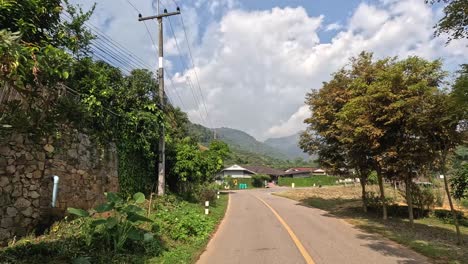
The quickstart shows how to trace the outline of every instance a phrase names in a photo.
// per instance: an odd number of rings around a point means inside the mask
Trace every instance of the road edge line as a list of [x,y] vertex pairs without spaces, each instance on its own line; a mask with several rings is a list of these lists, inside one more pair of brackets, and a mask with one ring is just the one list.
[[274,209],[267,203],[262,199],[257,196],[254,196],[263,203],[271,210],[278,220],[283,226],[288,233],[306,262],[308,264],[315,264],[315,263],[310,255],[298,238],[283,218],[277,213],[275,209]]

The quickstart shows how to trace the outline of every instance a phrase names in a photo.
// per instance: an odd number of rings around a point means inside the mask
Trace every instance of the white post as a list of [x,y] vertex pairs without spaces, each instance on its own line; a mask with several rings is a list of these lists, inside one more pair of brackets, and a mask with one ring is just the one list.
[[208,209],[209,205],[209,201],[205,201],[205,208],[206,206],[205,211],[205,215],[208,215],[209,213],[209,207]]
[[295,183],[292,183],[291,186],[293,188],[295,188]]
[[221,198],[220,197],[220,194],[219,196],[220,192],[218,190],[217,192],[217,199]]
[[51,207],[56,207],[56,203],[58,190],[59,178],[58,176],[54,175],[53,178],[53,185],[52,200]]

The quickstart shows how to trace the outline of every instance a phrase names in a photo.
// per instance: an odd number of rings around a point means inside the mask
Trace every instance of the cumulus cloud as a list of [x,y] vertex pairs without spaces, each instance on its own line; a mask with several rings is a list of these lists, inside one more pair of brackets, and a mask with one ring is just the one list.
[[302,122],[311,115],[311,113],[308,106],[304,105],[299,108],[297,112],[296,112],[286,121],[278,125],[275,125],[268,129],[267,136],[278,137],[284,136],[288,136],[296,133],[299,131],[305,130],[305,124]]
[[[168,92],[173,95],[176,90],[184,103],[184,109],[192,121],[215,127],[225,126],[241,129],[261,139],[292,134],[304,128],[302,120],[310,114],[304,104],[305,94],[312,89],[320,89],[322,82],[330,79],[330,74],[346,64],[350,56],[355,56],[364,50],[374,52],[376,57],[417,55],[429,59],[443,58],[447,68],[452,68],[468,59],[467,40],[452,41],[450,45],[445,46],[445,37],[433,38],[433,26],[441,15],[420,0],[407,0],[403,1],[385,0],[372,4],[363,2],[340,24],[323,25],[324,16],[310,16],[303,7],[274,8],[267,10],[245,10],[237,1],[197,0],[182,7],[184,18],[196,68],[181,69],[174,66],[173,79],[175,89]],[[92,19],[113,37],[153,65],[156,63],[155,49],[149,40],[144,26],[135,20],[135,12],[129,7],[122,12],[122,5],[116,5],[114,0],[103,0],[98,3],[97,17]],[[184,34],[176,20],[172,20],[183,56],[187,56],[188,48],[184,42]],[[170,56],[178,53],[175,42],[166,29],[165,53]],[[321,42],[318,34],[322,30],[336,33],[329,42]],[[152,9],[148,1],[131,1],[148,14]],[[177,105],[182,105],[173,96],[172,98]],[[206,121],[205,107],[210,116]],[[214,13],[215,20],[206,16]],[[175,56],[172,64],[179,64]],[[155,22],[149,24],[155,31]],[[80,2],[88,2],[91,0],[74,0]],[[198,15],[203,8],[205,15]],[[187,83],[193,83],[192,90]]]
[[[346,64],[349,57],[355,56],[364,50],[375,52],[376,57],[418,55],[430,59],[442,58],[454,65],[467,60],[468,54],[465,41],[457,41],[445,47],[443,38],[433,38],[434,13],[429,6],[418,0],[406,1],[388,1],[375,5],[361,3],[352,14],[344,28],[335,35],[329,43],[321,43],[317,33],[322,24],[323,16],[311,17],[302,7],[294,8],[275,8],[264,11],[255,11],[233,10],[224,15],[220,21],[210,25],[197,49],[199,60],[198,69],[201,83],[207,94],[207,106],[214,126],[227,126],[242,129],[261,139],[294,133],[303,128],[303,118],[307,116],[307,108],[303,104],[305,94],[312,89],[319,89],[322,82],[330,79],[330,74]],[[202,110],[201,105],[189,116],[195,121],[200,121],[195,113]],[[180,76],[192,75],[188,70]]]
[[333,24],[329,24],[325,27],[325,31],[335,31],[341,29],[343,26],[339,23],[331,23]]

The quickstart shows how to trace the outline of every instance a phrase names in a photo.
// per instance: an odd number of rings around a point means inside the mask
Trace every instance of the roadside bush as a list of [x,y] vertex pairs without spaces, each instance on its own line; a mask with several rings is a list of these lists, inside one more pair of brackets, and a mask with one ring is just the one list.
[[[367,192],[366,193],[365,198],[366,200],[366,204],[369,206],[367,207],[377,208],[381,208],[383,204],[379,194],[371,191]],[[388,205],[394,204],[394,199],[391,197],[385,197],[385,203]]]
[[133,198],[126,201],[116,193],[106,193],[107,202],[96,207],[89,212],[81,209],[73,208],[68,208],[67,211],[71,214],[84,218],[81,227],[87,246],[93,246],[91,245],[101,246],[104,244],[106,248],[111,248],[115,251],[121,251],[129,240],[136,241],[152,241],[154,237],[152,233],[140,229],[139,225],[144,222],[151,222],[153,221],[141,215],[146,211],[138,205],[145,201],[145,197],[143,193],[136,193]]
[[270,181],[271,179],[272,178],[268,175],[260,174],[256,175],[253,175],[252,178],[252,185],[255,187],[264,187],[264,182],[266,181]]
[[[434,208],[437,202],[437,199],[436,194],[432,186],[420,186],[416,184],[412,184],[411,189],[412,198],[414,206],[415,207],[424,210],[430,210]],[[407,200],[407,195],[405,190],[400,190],[401,195]]]
[[215,183],[210,183],[212,184],[207,184],[199,186],[196,191],[194,197],[198,203],[199,202],[203,203],[206,201],[215,202],[216,200],[216,196],[218,189],[219,191],[219,186]]
[[[449,224],[453,224],[453,218],[451,210],[437,209],[435,210],[434,210],[433,214],[435,217],[440,219]],[[461,211],[455,211],[456,213],[456,215],[460,225],[468,227],[468,218],[465,217],[463,212]]]
[[[156,224],[152,229],[159,231],[164,236],[166,236],[173,240],[180,241],[185,241],[203,239],[207,238],[210,234],[210,231],[213,230],[215,224],[211,218],[207,217],[201,213],[199,205],[180,200],[174,197],[170,198],[164,198],[155,200],[155,214],[152,216]],[[164,201],[168,199],[171,201]]]
[[434,192],[435,194],[435,205],[438,207],[442,207],[444,203],[444,196],[445,198],[444,194],[446,193],[442,192],[438,187],[437,190],[436,188]]
[[434,191],[432,187],[423,187],[415,185],[413,185],[412,188],[412,193],[413,201],[416,207],[423,210],[431,210],[435,207],[437,199]]

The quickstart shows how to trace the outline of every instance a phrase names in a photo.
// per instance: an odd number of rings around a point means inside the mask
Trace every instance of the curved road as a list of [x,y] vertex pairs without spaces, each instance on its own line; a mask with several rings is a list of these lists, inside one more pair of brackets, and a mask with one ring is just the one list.
[[213,239],[209,243],[207,249],[200,257],[198,264],[206,264],[220,263],[224,264],[235,263],[249,264],[274,263],[282,264],[291,263],[323,264],[327,263],[368,264],[413,263],[430,263],[426,258],[408,249],[382,237],[365,233],[353,227],[342,220],[327,215],[325,211],[303,206],[292,200],[271,195],[271,191],[279,191],[280,188],[261,190],[247,190],[231,192],[229,206],[225,217]]

